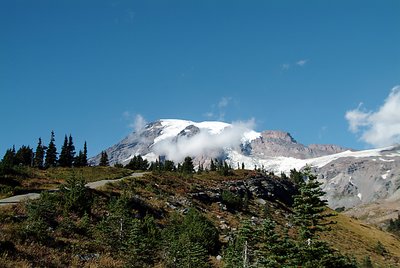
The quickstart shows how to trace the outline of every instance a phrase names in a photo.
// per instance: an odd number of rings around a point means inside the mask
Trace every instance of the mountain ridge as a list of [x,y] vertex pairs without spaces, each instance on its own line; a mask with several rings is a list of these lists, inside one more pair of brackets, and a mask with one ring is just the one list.
[[[292,169],[300,170],[309,164],[319,177],[325,191],[329,206],[334,209],[338,208],[347,209],[382,201],[400,196],[400,147],[393,146],[368,150],[356,151],[336,145],[328,144],[313,144],[306,146],[296,141],[289,132],[272,130],[258,132],[251,129],[251,124],[240,122],[231,124],[215,121],[195,122],[186,120],[170,119],[163,119],[148,124],[141,130],[130,134],[120,142],[106,149],[111,164],[119,163],[126,164],[136,155],[140,155],[150,161],[155,161],[161,156],[166,159],[172,160],[176,163],[180,162],[187,156],[191,156],[196,166],[202,165],[206,168],[214,157],[227,161],[234,168],[238,168],[243,163],[246,169],[261,169],[271,172],[289,174]],[[89,160],[91,164],[97,164],[101,157],[97,156]]]

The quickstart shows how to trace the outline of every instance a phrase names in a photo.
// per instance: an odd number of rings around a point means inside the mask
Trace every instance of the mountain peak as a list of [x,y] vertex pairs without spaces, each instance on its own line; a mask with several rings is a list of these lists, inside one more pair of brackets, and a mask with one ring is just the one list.
[[[179,162],[187,156],[204,160],[222,156],[227,156],[229,151],[256,158],[265,159],[269,157],[294,157],[300,159],[304,159],[322,156],[343,151],[341,147],[332,145],[315,145],[308,147],[298,142],[292,137],[290,133],[284,131],[268,130],[260,133],[250,129],[248,124],[242,123],[236,123],[230,124],[218,121],[209,121],[197,122],[188,120],[176,119],[162,119],[148,124],[145,128],[138,132],[134,132],[122,141],[107,150],[111,164],[118,163],[126,164],[134,156],[139,154],[151,161],[157,159],[160,155],[176,162]],[[97,156],[93,161],[97,161]]]
[[262,132],[261,135],[264,139],[269,140],[267,139],[274,140],[279,140],[292,143],[297,143],[297,141],[292,137],[290,133],[278,130],[268,130]]

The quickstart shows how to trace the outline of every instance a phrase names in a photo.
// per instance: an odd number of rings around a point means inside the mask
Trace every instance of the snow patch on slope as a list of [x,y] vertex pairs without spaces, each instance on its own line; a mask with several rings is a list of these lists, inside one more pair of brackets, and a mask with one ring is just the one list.
[[392,170],[387,170],[386,173],[381,175],[382,179],[386,180],[388,176],[391,171]]
[[[155,139],[154,142],[155,143],[168,138],[174,137],[187,127],[192,125],[198,128],[202,131],[204,130],[208,133],[212,135],[216,135],[220,134],[227,128],[234,128],[236,125],[217,121],[213,121],[195,122],[186,120],[172,119],[162,119],[160,121],[163,129],[160,136]],[[261,136],[260,133],[250,129],[249,129],[243,133],[243,137],[242,142],[250,142],[255,139]]]
[[[162,155],[171,160],[178,162],[183,161],[184,157],[189,156],[195,157],[205,155],[211,158],[219,156],[224,149],[231,148],[238,148],[241,144],[250,142],[261,134],[251,129],[253,122],[236,122],[232,124],[228,124],[223,122],[211,121],[207,121],[198,123],[193,121],[172,119],[164,119],[160,121],[161,135],[155,138],[151,148],[155,154]],[[183,131],[189,131],[190,125],[198,129],[194,135],[182,136],[177,139],[178,135]]]
[[257,158],[249,156],[245,156],[235,151],[230,150],[228,154],[228,158],[232,166],[236,166],[236,163],[244,163],[246,168],[250,168],[251,169],[255,167],[260,168],[264,167],[266,170],[270,170],[276,172],[282,172],[289,173],[291,169],[295,168],[295,169],[299,170],[307,165],[308,165],[320,168],[328,164],[333,161],[341,158],[350,157],[356,158],[371,157],[378,157],[382,155],[382,151],[391,149],[393,147],[386,147],[386,148],[366,150],[364,151],[347,151],[339,153],[315,158],[305,159],[300,159],[289,157],[272,157],[264,159]]

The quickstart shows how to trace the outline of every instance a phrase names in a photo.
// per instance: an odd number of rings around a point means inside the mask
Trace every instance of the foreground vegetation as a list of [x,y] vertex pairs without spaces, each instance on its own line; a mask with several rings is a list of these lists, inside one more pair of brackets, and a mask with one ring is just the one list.
[[[327,217],[331,212],[323,207],[324,203],[314,200],[314,213],[306,213],[300,204],[306,204],[307,192],[317,196],[321,193],[314,186],[308,189],[303,185],[291,204],[272,198],[260,203],[250,192],[242,193],[233,187],[252,178],[265,178],[278,181],[287,179],[248,170],[237,170],[227,175],[217,171],[205,171],[200,174],[190,174],[175,172],[156,171],[140,178],[132,178],[95,190],[85,188],[85,174],[89,177],[103,172],[116,175],[124,170],[110,167],[86,167],[81,175],[73,169],[59,168],[45,170],[56,177],[46,179],[51,180],[58,176],[66,176],[58,192],[43,192],[40,199],[13,206],[0,208],[0,267],[27,267],[31,266],[48,267],[299,267],[395,267],[399,265],[400,242],[386,233],[368,226],[364,227],[358,222],[341,215]],[[319,215],[316,222],[301,215]],[[211,191],[216,194],[208,200],[204,194]],[[329,224],[331,230],[324,228],[332,221],[338,224]],[[302,173],[292,173],[297,179]],[[312,179],[312,174],[304,174]]]
[[[27,146],[7,150],[0,164],[0,197],[31,192],[41,192],[40,198],[13,206],[1,207],[0,220],[0,267],[250,267],[396,267],[400,265],[400,242],[397,238],[400,218],[389,222],[389,229],[394,236],[329,210],[315,175],[308,168],[303,172],[292,170],[290,176],[276,176],[263,170],[234,170],[224,161],[213,159],[207,169],[200,164],[195,171],[191,157],[178,164],[168,160],[149,163],[140,156],[134,156],[126,166],[118,164],[110,168],[106,151],[101,152],[100,166],[88,167],[86,142],[77,156],[71,135],[66,138],[58,158],[53,132],[49,145],[43,146],[40,138],[35,153]],[[95,190],[84,187],[87,182],[124,177],[125,180]],[[152,171],[141,177],[126,177],[136,170]]]

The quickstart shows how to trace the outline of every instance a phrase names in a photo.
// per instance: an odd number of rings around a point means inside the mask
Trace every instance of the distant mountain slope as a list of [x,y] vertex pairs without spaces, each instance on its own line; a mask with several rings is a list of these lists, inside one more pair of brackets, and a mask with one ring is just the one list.
[[[229,124],[222,122],[194,122],[185,120],[165,119],[148,124],[145,128],[138,132],[134,132],[117,144],[106,150],[111,164],[119,163],[127,164],[132,157],[139,154],[151,161],[155,161],[161,156],[179,163],[186,156],[192,156],[196,165],[203,164],[207,166],[212,158],[220,158],[225,160],[235,168],[244,164],[247,169],[262,168],[268,171],[289,173],[294,167],[298,170],[307,165],[312,166],[324,184],[323,188],[327,193],[326,197],[331,208],[349,208],[374,202],[390,199],[400,200],[400,147],[392,147],[361,151],[351,151],[338,145],[312,145],[306,146],[298,142],[287,132],[269,130],[260,133],[253,130],[243,123]],[[90,160],[90,164],[98,164],[100,157],[99,155]]]
[[[200,123],[185,120],[169,119],[165,119],[148,124],[144,129],[138,132],[133,132],[120,142],[106,150],[111,164],[119,163],[126,164],[135,155],[139,154],[151,160],[155,160],[162,152],[168,158],[174,160],[182,159],[188,155],[194,157],[206,156],[212,157],[223,157],[228,149],[232,149],[237,151],[241,154],[262,159],[269,157],[294,157],[300,159],[304,159],[332,154],[345,151],[346,148],[334,145],[315,145],[306,146],[295,141],[289,133],[280,131],[265,131],[260,133],[250,129],[244,124],[229,124],[222,122],[213,121],[199,122]],[[100,154],[90,160],[92,164],[98,163],[100,158]],[[208,153],[214,154],[209,156]]]

